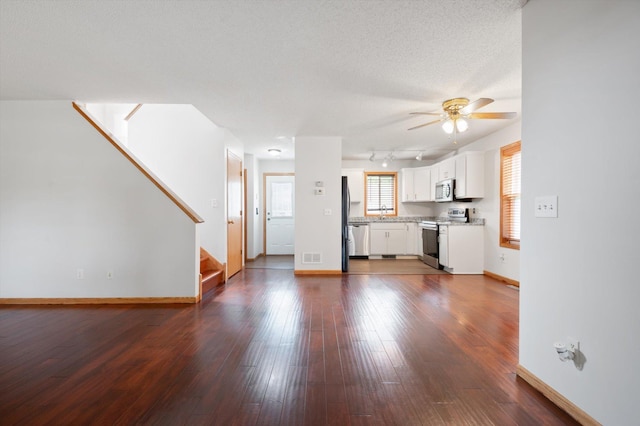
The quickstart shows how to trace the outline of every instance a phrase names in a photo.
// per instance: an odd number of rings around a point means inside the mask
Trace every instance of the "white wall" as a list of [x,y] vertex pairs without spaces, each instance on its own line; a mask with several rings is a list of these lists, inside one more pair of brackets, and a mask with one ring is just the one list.
[[224,129],[219,128],[192,105],[178,105],[144,104],[129,121],[128,148],[182,199],[204,219],[204,223],[198,225],[200,244],[217,259],[225,263],[227,256],[226,225],[226,152],[228,136]]
[[[342,139],[338,137],[301,137],[296,139],[296,148],[295,171],[296,180],[295,197],[296,220],[295,231],[295,270],[322,270],[341,271],[341,171]],[[311,253],[320,253],[322,257],[322,264],[302,264],[302,257],[304,252]],[[323,181],[326,195],[314,195],[315,182]],[[323,214],[325,209],[331,209],[332,215]]]
[[96,119],[106,127],[119,142],[126,146],[128,142],[128,121],[124,120],[133,110],[138,104],[92,104],[90,103],[85,105],[86,110],[90,113],[93,118]]
[[254,155],[245,153],[244,160],[244,164],[247,174],[247,204],[246,208],[247,232],[247,244],[246,251],[248,259],[255,259],[262,251],[262,245],[260,237],[260,221],[262,217],[260,201],[260,177],[258,174],[258,160]]
[[[111,297],[194,297],[197,290],[197,242],[195,224],[151,182],[145,177],[72,108],[71,102],[1,101],[0,110],[0,298],[88,298]],[[76,279],[77,269],[84,269],[84,279]],[[113,279],[107,280],[107,271],[114,271]]]
[[[520,364],[604,425],[638,425],[640,369],[637,364],[640,354],[640,315],[638,309],[640,290],[638,277],[640,224],[635,215],[640,209],[640,141],[635,123],[635,105],[640,97],[640,2],[621,0],[597,1],[573,1],[537,0],[528,3],[523,10],[523,83],[522,164],[523,172],[520,333]],[[569,336],[579,339],[586,362],[581,372],[570,362],[560,363],[552,346],[555,340],[564,340]],[[534,197],[557,194],[559,218],[534,218]]]

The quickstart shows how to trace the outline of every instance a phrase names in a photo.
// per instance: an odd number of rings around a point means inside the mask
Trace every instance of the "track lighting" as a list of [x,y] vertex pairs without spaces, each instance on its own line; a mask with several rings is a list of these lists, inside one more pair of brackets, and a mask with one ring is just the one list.
[[375,162],[375,152],[372,152],[371,156],[369,157],[369,161],[373,162],[374,160]]
[[423,152],[421,150],[415,158],[417,159],[415,160],[422,161],[423,156]]

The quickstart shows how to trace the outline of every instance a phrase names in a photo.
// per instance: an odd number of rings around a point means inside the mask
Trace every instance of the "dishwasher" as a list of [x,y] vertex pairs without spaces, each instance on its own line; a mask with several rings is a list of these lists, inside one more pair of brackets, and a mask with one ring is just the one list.
[[353,233],[353,240],[354,250],[351,252],[354,254],[349,257],[358,258],[368,258],[370,251],[369,231],[370,227],[369,224],[351,224],[350,227],[352,227]]

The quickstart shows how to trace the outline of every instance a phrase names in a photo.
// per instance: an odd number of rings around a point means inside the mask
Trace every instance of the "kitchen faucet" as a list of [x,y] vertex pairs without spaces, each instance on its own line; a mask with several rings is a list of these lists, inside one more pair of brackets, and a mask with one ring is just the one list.
[[380,214],[380,219],[384,219],[385,216],[387,212],[387,208],[386,205],[383,204],[381,207]]

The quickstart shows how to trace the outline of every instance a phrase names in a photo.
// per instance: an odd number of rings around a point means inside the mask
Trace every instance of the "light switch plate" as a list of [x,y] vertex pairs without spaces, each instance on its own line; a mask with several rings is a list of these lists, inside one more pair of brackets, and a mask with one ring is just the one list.
[[539,197],[535,197],[535,217],[539,217],[558,218],[558,196],[541,196]]

